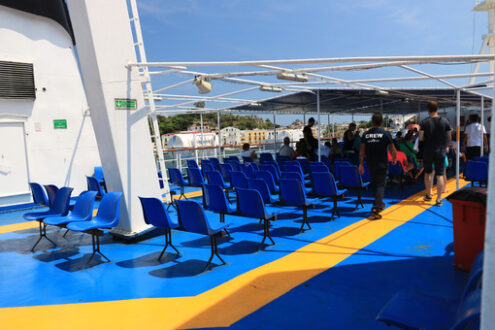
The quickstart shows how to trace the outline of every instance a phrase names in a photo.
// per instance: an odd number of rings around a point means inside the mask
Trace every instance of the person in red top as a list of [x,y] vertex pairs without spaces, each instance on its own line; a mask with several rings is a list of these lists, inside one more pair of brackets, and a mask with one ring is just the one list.
[[[396,154],[396,158],[397,162],[401,164],[405,174],[410,176],[411,177],[412,173],[409,172],[414,168],[414,164],[408,162],[406,154],[404,152],[400,151],[399,147],[397,143],[394,143],[395,147],[397,151]],[[392,156],[389,151],[388,154],[388,161],[391,162],[392,160]]]

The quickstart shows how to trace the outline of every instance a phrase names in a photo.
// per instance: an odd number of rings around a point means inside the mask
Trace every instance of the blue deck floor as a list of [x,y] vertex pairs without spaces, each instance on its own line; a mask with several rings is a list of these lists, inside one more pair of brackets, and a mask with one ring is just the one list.
[[[164,236],[157,232],[138,242],[129,243],[115,240],[107,233],[102,240],[102,252],[113,261],[107,264],[98,258],[87,270],[82,268],[91,252],[91,239],[89,235],[72,233],[63,239],[63,231],[49,226],[48,234],[58,245],[55,249],[46,241],[42,241],[34,254],[29,251],[38,236],[38,229],[34,228],[0,234],[0,308],[120,300],[141,298],[194,296],[220,285],[241,274],[292,253],[296,250],[363,219],[369,215],[371,200],[369,192],[364,196],[365,208],[354,210],[355,200],[352,193],[339,206],[341,217],[330,222],[331,203],[327,200],[313,200],[317,206],[309,211],[309,220],[313,229],[302,233],[298,232],[301,222],[301,211],[291,207],[270,207],[271,211],[280,212],[270,231],[277,245],[258,250],[263,231],[255,219],[227,216],[232,238],[222,238],[218,250],[228,264],[220,267],[217,259],[211,271],[202,272],[210,253],[209,238],[173,230],[172,241],[181,253],[179,257],[170,249],[160,261],[156,260],[164,244]],[[235,323],[231,327],[241,329],[319,328],[358,329],[382,328],[374,319],[378,311],[395,292],[405,288],[410,288],[456,298],[462,290],[466,275],[453,269],[451,207],[448,202],[441,207],[429,208],[418,216],[362,249],[335,266],[316,276]],[[396,186],[387,188],[386,204],[390,206],[419,191],[421,187],[408,187],[401,193]],[[0,226],[23,221],[21,212],[0,213]],[[208,212],[209,218],[218,219],[218,215]]]

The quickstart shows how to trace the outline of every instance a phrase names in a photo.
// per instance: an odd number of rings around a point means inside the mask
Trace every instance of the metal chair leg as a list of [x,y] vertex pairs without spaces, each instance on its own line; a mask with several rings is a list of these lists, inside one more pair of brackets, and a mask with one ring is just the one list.
[[178,253],[176,254],[180,254],[180,253],[176,247],[172,244],[171,234],[171,230],[170,229],[166,229],[165,232],[165,245],[159,256],[157,260],[160,260],[165,252],[168,246],[170,246]]
[[207,270],[213,258],[215,253],[214,248],[214,238],[215,237],[211,236],[210,237],[211,252],[209,260],[208,260],[204,270]]
[[57,246],[51,239],[47,237],[46,232],[46,224],[42,223],[42,221],[40,220],[38,220],[39,224],[39,228],[40,236],[36,242],[33,246],[31,250],[33,252],[36,247],[42,239],[44,237],[51,243],[55,246]]
[[264,235],[260,245],[260,247],[263,247],[264,243],[267,237],[272,243],[273,244],[275,244],[274,240],[271,237],[269,230],[270,224],[269,219],[260,219],[264,221]]
[[66,231],[63,236],[63,238],[65,238],[67,234],[68,234],[70,230],[68,229],[66,229]]
[[109,262],[111,262],[111,260],[104,255],[101,251],[100,249],[99,236],[97,231],[93,231],[91,232],[92,238],[92,242],[93,252],[92,254],[86,263],[83,268],[87,268],[86,267],[92,260],[96,254],[97,253]]
[[303,208],[303,222],[299,231],[300,232],[304,231],[304,225],[306,224],[308,228],[308,229],[312,229],[308,221],[307,212],[308,209],[305,205]]

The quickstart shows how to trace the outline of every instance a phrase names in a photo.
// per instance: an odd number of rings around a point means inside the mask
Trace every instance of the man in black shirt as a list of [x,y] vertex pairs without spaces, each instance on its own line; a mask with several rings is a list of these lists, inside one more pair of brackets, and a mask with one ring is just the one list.
[[435,170],[435,175],[437,179],[437,198],[435,206],[442,206],[442,192],[446,183],[444,179],[445,167],[445,162],[447,147],[451,140],[451,127],[447,119],[438,115],[438,102],[432,101],[427,104],[429,117],[423,120],[420,125],[419,140],[423,142],[423,158],[425,177],[426,194],[424,200],[428,201],[432,200],[433,170]]
[[303,132],[304,141],[309,152],[311,162],[315,160],[315,150],[317,149],[318,145],[318,140],[314,138],[313,134],[311,129],[315,122],[315,120],[312,116],[308,121],[308,125],[304,127]]
[[364,172],[363,162],[366,155],[367,166],[371,177],[371,185],[373,190],[373,194],[375,199],[373,205],[371,219],[381,219],[380,212],[384,209],[385,205],[383,201],[386,180],[388,168],[388,150],[392,156],[392,163],[396,165],[396,152],[391,135],[381,127],[383,123],[383,116],[379,113],[375,113],[372,117],[373,128],[364,133],[361,140],[360,159],[360,164],[359,171],[362,176]]

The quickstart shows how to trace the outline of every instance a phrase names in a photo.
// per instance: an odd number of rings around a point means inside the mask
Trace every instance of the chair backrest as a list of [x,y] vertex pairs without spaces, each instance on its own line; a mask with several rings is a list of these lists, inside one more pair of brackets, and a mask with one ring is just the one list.
[[261,171],[267,171],[271,173],[276,184],[277,183],[280,177],[280,173],[276,170],[278,169],[272,164],[268,164],[266,163],[261,165]]
[[206,172],[212,171],[216,170],[215,169],[212,163],[208,161],[204,160],[201,163],[201,170],[204,175],[206,175]]
[[299,180],[295,179],[290,179],[280,178],[280,201],[285,204],[298,206],[301,205],[305,205],[306,199],[305,193],[301,184]]
[[180,186],[185,186],[186,184],[186,183],[183,176],[182,175],[181,171],[177,168],[168,168],[169,174],[170,179],[173,184]]
[[276,170],[278,174],[279,177],[281,173],[280,169],[280,167],[279,163],[278,163],[274,161],[268,161],[262,164],[263,165],[272,165]]
[[231,174],[230,174],[233,170],[233,168],[231,164],[229,163],[223,163],[225,164],[220,164],[220,168],[224,181],[226,181],[230,182],[231,180]]
[[196,161],[194,160],[187,160],[187,167],[190,168],[195,168],[199,169],[199,167]]
[[102,197],[105,194],[102,189],[99,183],[96,179],[95,177],[86,176],[88,190],[92,191],[96,191],[98,196]]
[[220,162],[217,158],[211,157],[213,158],[209,158],[209,160],[210,162],[217,171],[220,171]]
[[271,153],[261,153],[260,156],[260,163],[262,163],[266,161],[274,161],[273,157]]
[[45,190],[47,194],[50,207],[52,205],[53,205],[54,200],[57,192],[58,192],[59,188],[55,185],[52,184],[48,185],[44,185]]
[[356,166],[340,166],[340,182],[343,186],[347,187],[354,188],[362,187],[363,185],[361,177],[358,171],[358,167]]
[[73,188],[69,187],[63,187],[58,190],[58,191],[55,197],[53,204],[50,208],[50,211],[52,211],[63,216],[67,215],[69,211],[70,201],[71,194],[73,190]]
[[311,171],[310,163],[308,159],[304,159],[300,158],[302,159],[297,159],[297,160],[299,163],[304,174],[305,173],[310,173]]
[[233,169],[233,171],[241,171],[242,164],[237,160],[227,159],[226,158],[225,162],[231,165]]
[[70,215],[81,219],[83,221],[89,220],[92,218],[93,214],[94,203],[97,192],[93,191],[83,191],[77,198],[75,202],[74,207]]
[[138,197],[140,200],[143,212],[145,223],[161,228],[175,228],[176,226],[172,221],[164,205],[158,198],[148,197]]
[[177,200],[177,209],[179,222],[182,229],[189,232],[207,235],[213,234],[213,233],[210,227],[203,209],[201,208],[200,204],[195,201],[189,200]]
[[255,178],[255,171],[252,166],[248,165],[243,165],[241,169],[242,173],[243,173],[249,178]]
[[371,180],[371,176],[367,165],[366,162],[363,163],[364,173],[362,177],[362,180],[365,182],[370,182]]
[[318,195],[325,196],[335,196],[337,193],[337,187],[333,176],[330,172],[326,171],[326,172],[312,172],[313,188],[313,192]]
[[222,176],[219,172],[215,171],[209,171],[207,172],[206,173],[207,179],[209,184],[218,185],[222,188],[226,188],[226,186],[225,181],[224,181]]
[[259,171],[260,169],[257,163],[256,162],[252,162],[248,164],[252,167],[252,169],[255,171]]
[[242,156],[243,162],[246,163],[253,162],[253,159],[250,157],[248,157]]
[[247,189],[248,187],[247,178],[245,174],[241,172],[238,172],[235,171],[231,172],[231,179],[232,184],[235,188],[237,190],[238,188],[242,188]]
[[329,172],[329,170],[327,166],[325,165],[316,164],[311,166],[311,173],[318,172]]
[[275,193],[276,192],[276,188],[274,179],[272,174],[268,171],[263,171],[263,170],[256,173],[256,178],[259,179],[263,179],[268,186],[269,189],[271,193]]
[[392,162],[389,162],[389,166],[388,168],[390,177],[391,176],[399,176],[404,174],[404,170],[401,163],[397,161],[395,165],[392,164]]
[[205,184],[205,196],[206,204],[208,205],[208,209],[214,212],[223,213],[228,213],[228,201],[226,197],[225,191],[218,185],[214,184]]
[[487,162],[479,161],[467,161],[465,165],[464,174],[465,179],[469,181],[483,182],[487,181],[488,177],[488,164]]
[[297,172],[301,174],[303,174],[303,173],[300,167],[299,166],[289,165],[284,165],[284,171],[289,172]]
[[263,200],[260,194],[257,190],[253,189],[238,189],[238,206],[239,212],[245,216],[250,217],[261,219],[264,219],[266,214],[264,205]]
[[104,181],[104,175],[103,170],[101,166],[97,166],[95,167],[94,168],[94,176],[98,182],[100,182]]
[[228,157],[229,160],[237,162],[240,162],[239,158],[237,157],[238,156],[232,155]]
[[271,202],[270,197],[270,192],[268,187],[266,183],[263,179],[248,179],[248,189],[253,189],[257,190],[260,194],[263,200],[263,203],[269,203]]
[[109,226],[113,227],[117,226],[119,221],[120,215],[120,203],[122,195],[122,192],[110,192],[104,195],[99,205],[97,213],[94,219],[100,222],[103,222]]
[[281,177],[279,181],[283,179],[294,179],[298,180],[301,184],[302,186],[304,183],[304,181],[300,173],[298,172],[289,172],[285,171],[287,172],[283,172]]
[[187,170],[189,181],[189,185],[197,187],[202,187],[204,184],[204,180],[200,170],[199,169],[189,168]]
[[40,205],[44,206],[48,206],[50,205],[47,197],[43,188],[39,183],[31,182],[29,184],[32,192],[32,196],[34,203]]
[[277,152],[276,158],[277,162],[282,163],[288,161],[290,161],[290,157],[286,156],[280,156]]

